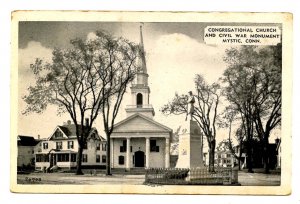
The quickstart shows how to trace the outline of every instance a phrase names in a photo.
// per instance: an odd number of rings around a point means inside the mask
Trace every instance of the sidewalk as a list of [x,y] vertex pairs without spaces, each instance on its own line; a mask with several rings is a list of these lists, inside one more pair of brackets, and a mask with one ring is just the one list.
[[[48,174],[44,173],[33,173],[29,174],[21,174],[17,176],[19,184],[61,184],[96,185],[103,185],[107,184],[118,185],[143,185],[145,179],[145,175],[141,175],[129,174],[125,175],[121,174],[114,174],[111,176],[107,176],[104,174],[98,174],[95,176],[88,174],[83,175],[79,176],[74,175],[74,173],[52,173]],[[280,185],[280,174],[274,174],[252,173],[248,173],[243,171],[239,171],[238,182],[243,186],[276,186]],[[35,182],[29,181],[33,179],[37,180]]]
[[254,173],[250,173],[242,171],[239,171],[238,176],[238,182],[243,186],[276,186],[280,185],[280,178],[281,178],[280,174],[272,174]]
[[[95,176],[94,176],[87,174],[78,176],[73,173],[48,173],[50,174],[42,173],[32,173],[28,175],[21,174],[23,175],[18,175],[17,178],[19,184],[61,184],[96,185],[103,185],[107,184],[118,185],[142,185],[145,179],[145,175],[124,175],[116,174],[111,176],[107,176],[103,174],[99,174]],[[29,182],[27,178],[31,178],[37,180],[41,180],[39,181],[33,182]]]

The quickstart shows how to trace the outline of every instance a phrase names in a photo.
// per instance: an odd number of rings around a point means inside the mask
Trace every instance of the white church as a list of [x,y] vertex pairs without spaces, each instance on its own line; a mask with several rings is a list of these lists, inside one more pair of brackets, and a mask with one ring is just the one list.
[[140,168],[163,167],[168,168],[170,165],[170,138],[173,130],[158,122],[153,119],[155,113],[154,109],[150,103],[150,88],[148,85],[148,78],[144,48],[142,30],[142,26],[140,26],[140,49],[141,49],[139,61],[141,68],[137,74],[135,81],[130,88],[131,90],[132,101],[130,105],[127,105],[126,110],[127,117],[115,125],[114,130],[111,136],[111,168],[124,168],[128,170],[132,168]]

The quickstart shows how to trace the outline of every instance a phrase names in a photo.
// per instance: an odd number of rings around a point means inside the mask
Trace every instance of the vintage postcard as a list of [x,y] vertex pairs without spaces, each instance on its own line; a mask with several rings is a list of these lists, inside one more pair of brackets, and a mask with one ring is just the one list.
[[92,193],[159,194],[214,194],[287,195],[291,193],[291,142],[292,52],[292,14],[288,13],[147,12],[103,11],[14,11],[12,15],[11,118],[11,191],[21,193]]

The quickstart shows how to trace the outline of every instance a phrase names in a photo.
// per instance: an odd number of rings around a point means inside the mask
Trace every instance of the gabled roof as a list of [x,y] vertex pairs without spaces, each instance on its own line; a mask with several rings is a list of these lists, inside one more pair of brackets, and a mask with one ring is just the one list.
[[172,132],[172,129],[159,123],[152,119],[139,113],[135,113],[137,114],[132,115],[116,124],[115,124],[113,133],[122,132],[168,132],[168,133]]
[[39,140],[37,140],[33,137],[32,136],[28,136],[18,135],[18,141],[17,139],[18,143],[17,141],[18,146],[34,146],[39,143]]
[[[74,124],[66,124],[68,125],[57,126],[54,130],[53,132],[48,139],[51,139],[57,130],[61,131],[63,134],[65,138],[72,138],[76,137],[76,125]],[[90,134],[94,132],[98,135],[100,140],[106,140],[101,136],[99,135],[97,129],[95,128],[91,128],[89,135]],[[84,126],[78,125],[79,129],[79,135],[81,135],[84,129],[88,127]]]
[[95,133],[95,137],[101,141],[105,141],[105,137],[104,139],[101,135],[100,136],[96,128],[92,128],[92,130],[91,130],[89,135],[87,139],[88,139],[92,138],[93,133]]
[[[75,124],[72,124],[68,125],[58,126],[61,131],[63,131],[64,134],[68,137],[72,136],[76,136],[76,126]],[[83,129],[81,125],[78,125],[79,131],[79,135],[81,135],[83,131],[81,131],[87,127],[83,126]]]

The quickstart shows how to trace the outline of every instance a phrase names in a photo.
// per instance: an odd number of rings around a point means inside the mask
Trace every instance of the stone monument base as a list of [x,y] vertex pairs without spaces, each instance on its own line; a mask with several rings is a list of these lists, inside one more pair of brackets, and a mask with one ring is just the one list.
[[189,120],[184,122],[181,127],[181,130],[179,134],[178,160],[176,166],[176,168],[189,168],[204,167],[203,163],[202,140],[201,131],[196,121]]

